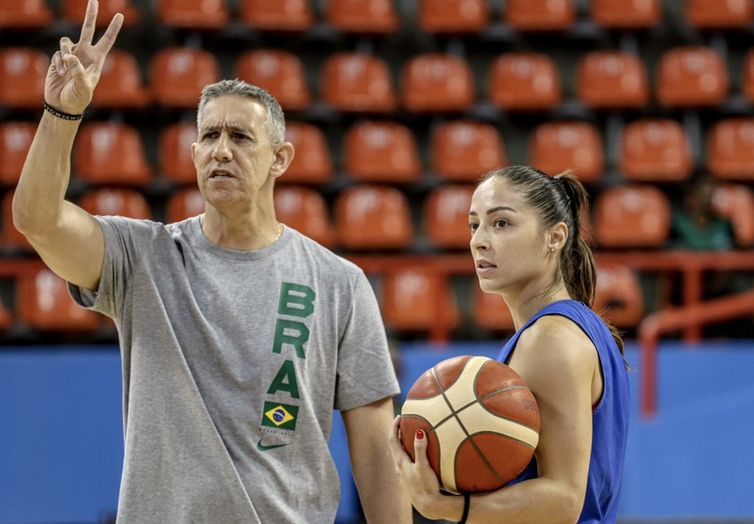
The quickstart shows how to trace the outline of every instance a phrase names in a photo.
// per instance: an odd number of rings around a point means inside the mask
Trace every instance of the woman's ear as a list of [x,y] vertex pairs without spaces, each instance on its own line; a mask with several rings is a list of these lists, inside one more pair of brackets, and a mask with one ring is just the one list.
[[549,251],[562,250],[566,243],[569,235],[568,226],[562,221],[556,224],[549,229],[547,237],[547,248]]

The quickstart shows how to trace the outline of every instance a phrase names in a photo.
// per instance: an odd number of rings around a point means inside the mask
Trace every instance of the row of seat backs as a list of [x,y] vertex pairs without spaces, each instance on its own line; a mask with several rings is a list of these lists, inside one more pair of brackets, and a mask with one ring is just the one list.
[[[279,220],[331,248],[339,247],[351,251],[410,250],[417,247],[421,232],[435,249],[469,249],[468,213],[474,186],[457,184],[442,186],[430,192],[421,205],[421,222],[412,219],[410,202],[406,194],[393,187],[366,184],[353,186],[342,191],[330,206],[320,192],[304,186],[279,186],[275,193],[275,207]],[[671,205],[665,194],[654,186],[628,185],[607,189],[597,196],[592,217],[586,216],[582,225],[587,236],[592,237],[599,247],[611,249],[630,248],[662,248],[671,235]],[[754,192],[744,185],[723,185],[716,188],[713,197],[713,205],[720,214],[729,218],[733,226],[736,243],[743,248],[754,246]],[[88,191],[78,203],[91,214],[117,215],[149,219],[154,218],[150,205],[142,194],[135,190],[110,188]],[[167,199],[164,216],[167,222],[174,222],[204,212],[204,201],[198,190],[191,188],[176,192]],[[12,191],[4,196],[2,239],[6,247],[30,249],[24,238],[12,227],[11,212]]]
[[[141,137],[135,128],[119,122],[91,122],[83,126],[74,145],[72,170],[75,176],[90,183],[146,186],[155,176],[155,170],[164,178],[180,184],[194,183],[196,175],[191,153],[191,144],[196,141],[197,131],[194,121],[170,124],[160,132],[156,166],[150,166]],[[344,132],[341,142],[342,168],[355,182],[413,183],[419,181],[424,170],[416,136],[410,128],[398,122],[381,120],[361,120]],[[672,119],[649,118],[636,120],[624,125],[618,147],[618,170],[626,181],[663,183],[688,181],[694,170],[694,161],[689,137],[680,123]],[[427,169],[443,181],[476,181],[484,173],[509,163],[503,136],[493,124],[463,119],[445,121],[432,126],[429,137]],[[528,137],[528,163],[554,175],[569,168],[586,184],[599,182],[606,168],[603,139],[599,130],[592,123],[577,121],[552,121],[539,124]],[[703,164],[715,178],[731,181],[754,181],[754,118],[725,118],[712,125],[707,134],[707,152]],[[281,181],[285,183],[325,184],[333,180],[336,169],[325,133],[312,123],[288,122],[287,137],[297,150],[293,162]],[[0,123],[0,185],[16,185],[36,128],[36,123],[11,121]]]
[[[325,4],[323,21],[344,32],[386,34],[400,30],[401,18],[396,0],[328,0]],[[464,33],[484,31],[493,21],[489,0],[421,0],[416,11],[416,22],[421,30],[431,33]],[[307,31],[317,22],[313,2],[305,0],[239,0],[238,20],[256,29],[276,31]],[[566,30],[578,20],[577,0],[507,0],[501,14],[501,21],[520,31]],[[158,22],[170,27],[196,29],[223,29],[233,18],[228,0],[157,0],[154,13]],[[661,24],[663,16],[661,0],[628,1],[624,0],[590,0],[589,5],[591,19],[604,28],[627,29],[649,28]],[[705,29],[732,29],[745,27],[754,17],[754,12],[749,1],[685,0],[683,10],[686,22],[692,26]],[[46,0],[1,0],[0,27],[45,27],[53,21],[53,12]],[[138,24],[142,16],[130,0],[100,0],[99,24],[106,24],[116,12],[124,12],[126,24]],[[61,0],[60,15],[69,22],[81,22],[86,6],[86,0]]]
[[[393,269],[381,278],[376,289],[387,328],[400,332],[429,331],[438,320],[438,311],[442,322],[451,329],[458,327],[461,321],[457,300],[446,277],[421,267]],[[8,329],[16,322],[30,328],[45,331],[91,332],[103,327],[105,320],[101,315],[78,307],[70,297],[65,282],[46,268],[35,272],[20,275],[16,281],[14,315],[0,302],[0,330]],[[622,328],[635,327],[643,317],[644,305],[639,279],[635,272],[624,266],[600,266],[596,288],[595,310],[606,314],[607,318]],[[478,327],[494,331],[513,331],[511,315],[500,296],[484,294],[473,281],[472,286],[471,314],[473,323]]]
[[[471,65],[461,56],[443,53],[422,53],[408,58],[401,71],[401,94],[396,93],[388,62],[381,57],[360,52],[337,52],[327,58],[320,72],[321,100],[339,112],[390,113],[403,109],[417,113],[466,111],[475,103],[477,90]],[[113,50],[107,58],[92,103],[95,108],[142,108],[153,102],[167,107],[195,109],[202,87],[221,78],[221,68],[216,58],[208,51],[183,47],[167,47],[159,50],[151,57],[149,65],[150,84],[146,85],[136,58],[125,50]],[[717,106],[726,100],[730,91],[727,65],[722,55],[714,49],[702,46],[682,46],[663,51],[658,64],[655,97],[661,105],[669,107],[694,107]],[[492,104],[511,111],[549,110],[564,102],[560,71],[551,56],[534,52],[511,52],[499,56],[489,67],[486,91]],[[580,60],[576,70],[577,98],[586,106],[597,109],[642,108],[651,103],[651,96],[647,68],[640,57],[620,50],[588,51]],[[259,49],[243,53],[236,61],[234,76],[265,88],[277,98],[285,110],[298,111],[310,108],[314,98],[307,82],[304,62],[293,53],[279,49]],[[0,48],[0,73],[4,79],[0,87],[0,104],[12,108],[37,108],[42,104],[44,80],[50,59],[42,50],[25,47]],[[754,101],[754,53],[752,49],[744,60],[741,91],[750,101]]]

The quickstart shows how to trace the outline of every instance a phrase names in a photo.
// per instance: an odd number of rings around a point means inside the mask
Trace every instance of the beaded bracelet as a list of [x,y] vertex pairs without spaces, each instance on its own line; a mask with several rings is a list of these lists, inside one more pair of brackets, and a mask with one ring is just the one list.
[[73,115],[75,114],[70,114],[59,111],[51,106],[45,101],[43,105],[44,110],[56,117],[62,119],[72,121],[77,121],[83,119],[83,114]]

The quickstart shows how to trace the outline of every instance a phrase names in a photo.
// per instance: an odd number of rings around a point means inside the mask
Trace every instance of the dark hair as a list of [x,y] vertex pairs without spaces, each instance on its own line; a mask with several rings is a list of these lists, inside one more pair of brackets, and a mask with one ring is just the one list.
[[211,100],[223,96],[238,96],[252,99],[264,106],[267,112],[267,118],[265,124],[265,129],[271,144],[275,146],[281,144],[285,139],[285,119],[283,111],[277,100],[267,91],[259,87],[237,79],[227,79],[205,86],[202,91],[197,112],[197,121],[205,106]]
[[[560,222],[565,223],[569,233],[566,243],[560,255],[559,272],[562,277],[569,295],[574,299],[582,302],[591,308],[594,301],[596,278],[594,259],[591,249],[581,230],[581,217],[588,207],[588,193],[573,173],[569,171],[553,176],[530,166],[513,165],[490,172],[483,177],[482,182],[494,177],[503,178],[521,190],[526,201],[539,213],[544,227],[548,228]],[[619,331],[608,324],[619,348],[623,353],[623,343]]]

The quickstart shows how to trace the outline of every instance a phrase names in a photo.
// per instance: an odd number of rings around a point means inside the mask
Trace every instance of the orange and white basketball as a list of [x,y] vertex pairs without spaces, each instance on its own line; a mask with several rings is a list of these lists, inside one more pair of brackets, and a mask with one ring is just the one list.
[[401,412],[400,427],[403,446],[414,461],[414,437],[417,430],[422,429],[426,435],[428,460],[444,490],[454,493],[475,493],[493,491],[503,486],[520,474],[532,458],[539,439],[540,419],[538,406],[535,398],[521,377],[507,365],[482,356],[459,356],[441,362],[420,376],[409,391]]

